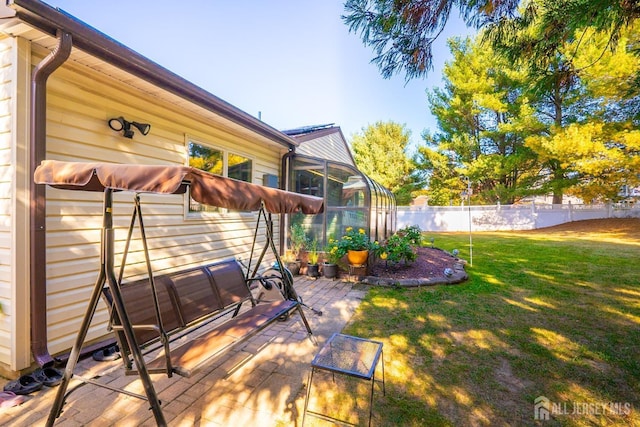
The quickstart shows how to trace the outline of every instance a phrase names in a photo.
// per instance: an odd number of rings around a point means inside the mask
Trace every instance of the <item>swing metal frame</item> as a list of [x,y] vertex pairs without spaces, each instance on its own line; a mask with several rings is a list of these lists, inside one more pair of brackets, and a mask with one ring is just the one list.
[[[164,345],[168,343],[169,338],[162,327],[162,318],[149,253],[141,208],[139,191],[166,194],[183,194],[190,187],[196,190],[194,199],[208,204],[219,199],[223,207],[236,207],[247,210],[247,200],[230,200],[223,195],[236,194],[238,186],[244,191],[260,194],[258,199],[253,198],[249,207],[259,210],[245,280],[259,280],[258,272],[267,251],[271,250],[281,271],[285,298],[301,302],[293,286],[290,275],[284,274],[282,261],[274,242],[272,210],[281,213],[301,211],[308,213],[319,213],[322,209],[322,202],[316,198],[263,187],[248,183],[241,183],[185,167],[174,167],[163,176],[169,175],[169,184],[152,174],[150,182],[141,183],[134,179],[130,188],[123,188],[118,172],[128,171],[126,165],[105,165],[109,172],[104,174],[99,164],[83,164],[68,162],[45,161],[35,172],[35,182],[58,188],[103,191],[103,218],[100,242],[100,267],[87,308],[66,365],[63,377],[45,425],[52,426],[61,413],[67,397],[75,388],[67,392],[93,317],[96,311],[103,288],[107,287],[113,299],[113,311],[119,320],[118,330],[124,335],[129,352],[144,388],[144,396],[97,382],[93,379],[77,378],[82,382],[96,385],[148,401],[157,425],[162,426],[166,425],[160,402],[145,362],[143,352],[137,342],[133,327],[126,309],[121,291],[121,287],[128,250],[137,220],[140,231],[149,282],[151,286],[156,318],[161,329],[160,342]],[[115,232],[113,224],[113,193],[121,190],[135,191],[134,207],[118,276],[115,273]],[[256,249],[258,231],[263,220],[267,240],[252,270],[252,259]],[[160,169],[153,166],[130,165],[139,178]],[[283,198],[281,205],[270,204],[269,195]],[[311,330],[302,310],[298,307],[301,318],[310,335]],[[228,185],[213,197],[205,190],[217,191],[224,185]],[[169,353],[165,352],[169,369],[171,365]],[[114,326],[112,313],[110,325]]]

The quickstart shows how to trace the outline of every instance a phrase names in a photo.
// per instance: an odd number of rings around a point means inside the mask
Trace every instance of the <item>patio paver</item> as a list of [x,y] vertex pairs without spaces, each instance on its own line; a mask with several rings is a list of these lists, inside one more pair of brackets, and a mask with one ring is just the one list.
[[[176,376],[169,378],[164,375],[151,375],[161,401],[165,418],[170,426],[236,426],[249,425],[253,427],[292,426],[301,424],[304,401],[304,389],[311,361],[319,348],[308,339],[299,315],[294,314],[286,322],[279,322],[234,348],[191,378]],[[155,420],[145,401],[91,385],[85,385],[69,396],[56,426],[155,426]],[[364,296],[365,291],[354,289],[351,282],[321,278],[314,280],[299,275],[295,279],[296,291],[308,305],[323,312],[322,317],[305,308],[305,314],[320,346],[335,332],[340,332],[351,317]],[[0,426],[44,426],[56,393],[56,388],[45,388],[28,396],[21,406],[0,410]],[[125,376],[120,362],[95,362],[91,357],[78,362],[75,374],[84,376],[113,367],[120,366],[100,380],[143,394],[142,382],[135,376]],[[72,381],[70,388],[77,383]]]

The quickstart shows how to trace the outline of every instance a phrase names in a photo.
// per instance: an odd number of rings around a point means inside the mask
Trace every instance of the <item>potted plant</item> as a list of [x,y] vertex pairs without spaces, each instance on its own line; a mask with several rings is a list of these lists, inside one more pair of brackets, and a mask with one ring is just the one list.
[[337,277],[339,268],[338,267],[338,263],[341,257],[340,253],[339,253],[336,240],[330,237],[329,243],[325,249],[325,253],[326,259],[323,265],[322,271],[324,276],[327,278],[333,278]]
[[310,244],[308,254],[307,276],[315,278],[319,276],[319,272],[318,259],[319,255],[317,249],[317,240],[314,239]]
[[352,227],[347,227],[345,233],[337,243],[338,251],[342,256],[347,255],[347,259],[350,265],[362,265],[366,264],[369,254],[369,250],[374,248],[368,236],[363,228],[355,229]]
[[306,247],[308,241],[305,232],[304,227],[299,223],[291,225],[290,230],[290,249],[285,256],[286,258],[287,267],[293,275],[298,275],[301,267],[300,254],[302,250]]
[[286,267],[294,276],[299,274],[301,266],[301,262],[294,253],[290,249],[282,256],[282,260]]

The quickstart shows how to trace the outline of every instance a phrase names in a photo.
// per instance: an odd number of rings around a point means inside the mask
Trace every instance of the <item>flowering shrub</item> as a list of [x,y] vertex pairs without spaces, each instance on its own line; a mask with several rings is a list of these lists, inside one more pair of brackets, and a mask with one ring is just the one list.
[[422,242],[422,232],[419,226],[415,225],[411,226],[407,226],[402,229],[397,231],[397,234],[407,239],[409,243],[416,246],[420,246]]
[[380,258],[388,263],[399,263],[401,262],[410,263],[416,260],[417,255],[413,247],[420,244],[422,235],[419,227],[415,226],[408,226],[398,231],[390,237],[381,245],[379,247],[377,251]]
[[347,227],[345,233],[342,237],[339,243],[339,247],[343,248],[345,251],[350,250],[369,250],[371,243],[368,236],[363,228],[356,230],[352,227]]
[[340,261],[341,257],[340,253],[339,253],[337,244],[337,240],[333,238],[329,238],[327,247],[325,249],[326,258],[328,263],[336,264]]
[[368,250],[376,254],[381,259],[393,264],[402,262],[409,263],[414,262],[417,257],[414,247],[420,245],[422,240],[422,232],[418,226],[407,226],[388,238],[384,243],[371,242],[368,236],[363,228],[355,229],[352,227],[347,227],[344,234],[340,239],[330,238],[327,246],[325,250],[329,262],[333,263],[337,263],[346,255],[349,250]]

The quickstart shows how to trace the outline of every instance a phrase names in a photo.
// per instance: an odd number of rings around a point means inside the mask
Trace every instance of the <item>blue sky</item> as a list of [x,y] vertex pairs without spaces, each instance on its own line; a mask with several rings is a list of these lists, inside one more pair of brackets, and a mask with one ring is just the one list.
[[386,80],[381,77],[376,66],[370,63],[374,53],[342,22],[343,1],[315,0],[237,0],[233,1],[207,0],[135,0],[88,1],[84,0],[44,0],[50,5],[64,10],[152,60],[257,118],[260,113],[262,120],[280,130],[315,124],[335,123],[341,127],[348,141],[353,134],[378,121],[393,121],[405,125],[410,130],[413,146],[420,143],[423,129],[435,129],[435,121],[429,112],[425,90],[442,85],[441,68],[450,57],[445,41],[448,36],[470,34],[469,30],[457,19],[450,22],[434,48],[435,69],[427,78],[414,80],[405,85],[404,74]]

